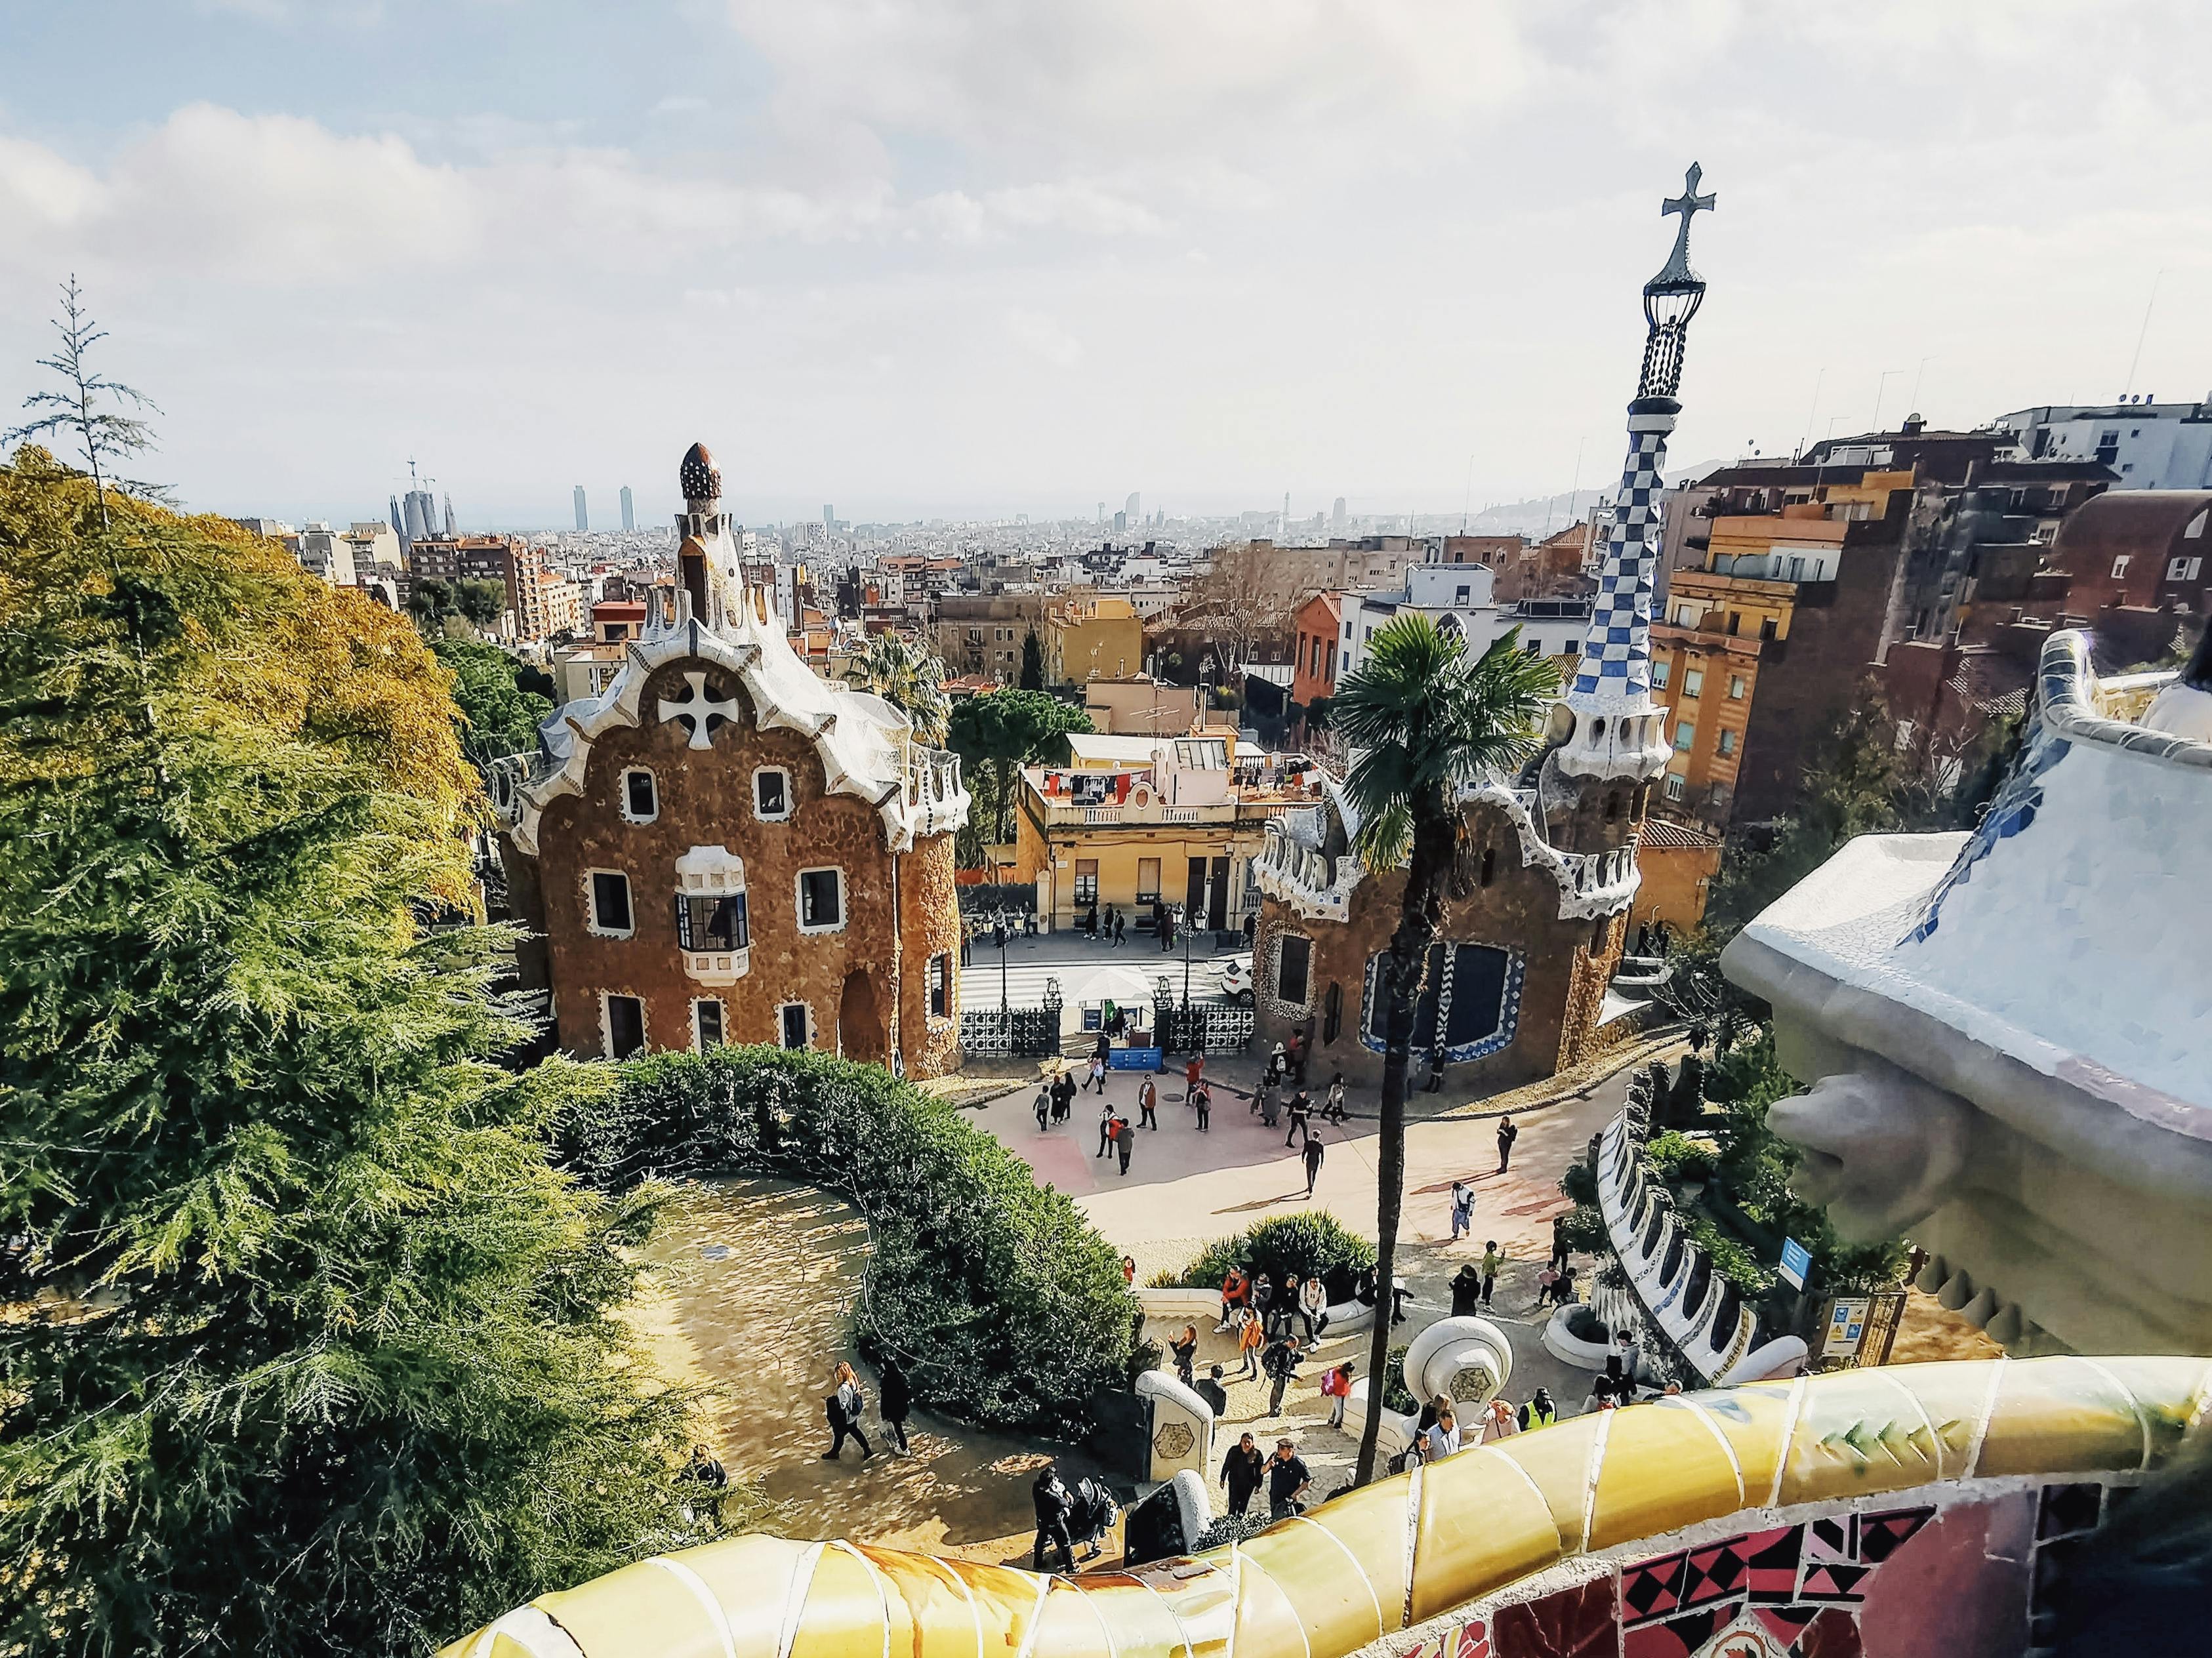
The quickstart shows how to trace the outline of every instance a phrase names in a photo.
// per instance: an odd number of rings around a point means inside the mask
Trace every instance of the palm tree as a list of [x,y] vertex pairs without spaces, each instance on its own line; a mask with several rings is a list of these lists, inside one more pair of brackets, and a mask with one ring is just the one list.
[[945,742],[950,714],[950,701],[944,689],[945,665],[926,643],[902,634],[885,633],[870,636],[851,660],[847,677],[908,714],[916,739],[928,747],[942,747]]
[[1522,652],[1516,627],[1471,660],[1462,637],[1419,615],[1407,615],[1376,632],[1362,666],[1338,686],[1330,723],[1355,758],[1344,789],[1360,821],[1355,847],[1370,871],[1407,870],[1399,920],[1378,975],[1376,995],[1388,998],[1377,1200],[1377,1301],[1368,1371],[1371,1380],[1356,1472],[1358,1485],[1373,1478],[1389,1348],[1395,1249],[1404,1179],[1405,1110],[1417,1002],[1431,947],[1438,938],[1447,895],[1462,889],[1461,792],[1465,786],[1514,767],[1534,750],[1538,719],[1558,693],[1559,670],[1548,658]]

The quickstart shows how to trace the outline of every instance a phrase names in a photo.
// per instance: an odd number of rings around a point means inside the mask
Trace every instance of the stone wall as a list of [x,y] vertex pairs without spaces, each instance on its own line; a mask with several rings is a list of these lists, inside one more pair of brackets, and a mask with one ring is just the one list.
[[[1605,923],[1605,944],[1597,947],[1599,921],[1559,919],[1559,886],[1547,870],[1522,865],[1519,832],[1503,808],[1480,801],[1468,807],[1468,831],[1478,878],[1486,852],[1491,853],[1492,881],[1445,903],[1443,940],[1500,947],[1515,958],[1504,1003],[1510,1037],[1481,1056],[1446,1063],[1445,1076],[1450,1086],[1504,1086],[1547,1075],[1586,1052],[1605,988],[1618,962],[1622,931],[1618,917]],[[1303,919],[1286,902],[1270,896],[1263,903],[1255,955],[1257,1042],[1264,1049],[1310,1022],[1315,1045],[1309,1080],[1319,1087],[1338,1069],[1358,1088],[1380,1083],[1383,1056],[1362,1041],[1370,957],[1387,949],[1398,920],[1407,875],[1393,871],[1362,879],[1344,922]],[[1287,1004],[1277,994],[1279,944],[1285,932],[1304,937],[1313,945],[1307,998],[1303,1004]],[[1325,1010],[1331,985],[1340,992],[1340,1023],[1333,1041],[1328,1039]],[[1429,1067],[1417,1059],[1413,1086],[1425,1086]]]
[[[581,1058],[605,1054],[602,994],[633,994],[644,1001],[647,1047],[678,1049],[694,1045],[693,1002],[709,997],[723,1002],[726,1041],[779,1042],[783,1004],[806,1005],[812,1046],[863,1060],[888,1060],[894,999],[909,1075],[930,1076],[957,1064],[957,1018],[927,1019],[928,957],[941,952],[956,976],[957,927],[951,836],[925,839],[897,861],[902,930],[894,923],[893,865],[879,812],[864,799],[828,793],[813,739],[787,730],[761,731],[736,676],[708,669],[709,695],[738,701],[741,717],[714,730],[710,750],[690,749],[685,725],[650,717],[662,699],[685,695],[684,673],[706,665],[694,659],[661,667],[644,687],[642,725],[610,727],[592,744],[581,793],[556,797],[542,810],[536,860],[506,853],[518,917],[542,928],[560,1045]],[[686,974],[675,923],[676,860],[695,846],[722,846],[744,860],[750,941],[749,972],[730,985],[703,985]],[[799,932],[798,874],[821,866],[844,872],[844,921],[835,932]],[[589,875],[599,870],[623,872],[630,881],[634,931],[628,938],[600,937],[589,926]],[[659,805],[653,822],[631,823],[622,810],[622,773],[637,766],[652,771]],[[773,766],[788,774],[791,816],[764,822],[755,810],[755,771]]]

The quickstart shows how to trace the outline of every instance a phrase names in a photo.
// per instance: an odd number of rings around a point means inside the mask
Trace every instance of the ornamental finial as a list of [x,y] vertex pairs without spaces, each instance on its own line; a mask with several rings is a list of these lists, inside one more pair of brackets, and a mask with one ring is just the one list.
[[1671,256],[1661,272],[1646,285],[1646,291],[1702,284],[1702,280],[1689,264],[1687,249],[1692,222],[1696,211],[1715,210],[1716,195],[1698,193],[1702,177],[1701,165],[1692,162],[1686,171],[1683,195],[1662,202],[1662,216],[1680,215],[1680,222]]

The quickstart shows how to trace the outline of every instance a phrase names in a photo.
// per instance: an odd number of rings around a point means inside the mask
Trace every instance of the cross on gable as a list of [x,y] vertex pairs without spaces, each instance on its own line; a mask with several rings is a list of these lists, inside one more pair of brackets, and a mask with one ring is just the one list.
[[721,723],[737,720],[740,708],[735,699],[719,700],[710,697],[706,688],[704,673],[691,671],[684,675],[688,689],[683,700],[660,699],[658,707],[660,720],[682,721],[690,733],[688,747],[694,749],[710,748],[712,732]]

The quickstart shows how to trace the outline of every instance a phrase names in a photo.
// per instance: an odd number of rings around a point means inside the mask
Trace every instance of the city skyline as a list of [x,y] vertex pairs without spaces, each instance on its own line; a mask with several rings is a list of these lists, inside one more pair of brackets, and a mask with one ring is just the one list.
[[[1686,6],[1666,29],[1601,7],[1421,6],[1380,20],[1331,12],[1079,6],[996,21],[981,6],[872,11],[840,0],[806,9],[547,6],[526,31],[498,9],[216,0],[191,9],[114,3],[16,16],[0,85],[0,404],[30,389],[56,283],[76,270],[110,339],[108,365],[163,404],[155,475],[204,509],[336,517],[404,494],[404,457],[430,454],[477,525],[561,525],[563,489],[635,487],[639,524],[666,524],[678,505],[659,457],[702,438],[724,457],[732,510],[744,522],[798,522],[830,498],[854,522],[1082,515],[1134,489],[1175,516],[1257,511],[1291,490],[1294,513],[1443,514],[1592,483],[1627,393],[1617,365],[1643,320],[1620,297],[1651,273],[1643,222],[1692,158],[1727,197],[1699,246],[1725,296],[1705,318],[1678,453],[1719,460],[1923,414],[1961,427],[2029,404],[2212,389],[2212,347],[2190,323],[2212,298],[2212,233],[2191,210],[2204,135],[2185,70],[2212,26],[2181,6],[2039,4],[1968,17],[1890,3],[1787,22],[1720,2]],[[320,69],[334,54],[368,67],[331,100]]]

